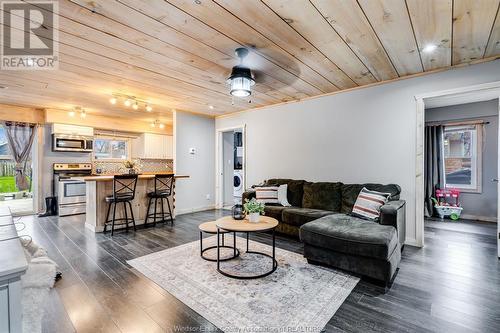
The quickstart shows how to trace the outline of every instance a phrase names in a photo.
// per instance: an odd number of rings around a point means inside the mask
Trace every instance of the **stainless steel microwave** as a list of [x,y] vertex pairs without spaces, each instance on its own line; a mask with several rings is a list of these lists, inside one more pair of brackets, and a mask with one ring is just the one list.
[[53,142],[52,149],[53,151],[74,152],[81,152],[88,153],[92,152],[93,148],[93,137],[75,135],[61,134],[53,134]]

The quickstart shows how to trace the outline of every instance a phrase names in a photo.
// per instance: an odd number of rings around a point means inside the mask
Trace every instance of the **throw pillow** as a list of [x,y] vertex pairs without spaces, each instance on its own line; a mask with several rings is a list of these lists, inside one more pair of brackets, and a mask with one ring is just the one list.
[[374,221],[378,221],[380,214],[380,209],[388,200],[391,194],[368,190],[366,187],[363,187],[358,196],[353,208],[351,215],[370,220]]
[[269,186],[267,187],[256,187],[255,190],[256,196],[256,200],[261,203],[268,204],[278,204],[280,203],[278,197],[278,191],[279,187],[277,186]]
[[278,189],[278,200],[281,205],[285,207],[287,207],[291,206],[287,198],[288,189],[288,185],[286,184],[282,185],[280,185]]

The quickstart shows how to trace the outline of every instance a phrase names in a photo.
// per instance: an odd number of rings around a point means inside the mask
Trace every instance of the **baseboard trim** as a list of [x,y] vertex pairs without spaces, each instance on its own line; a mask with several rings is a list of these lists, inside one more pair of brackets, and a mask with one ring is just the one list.
[[197,208],[181,209],[182,210],[176,209],[175,211],[175,215],[180,215],[198,212],[202,211],[215,209],[215,205],[208,205],[210,206],[198,207]]
[[461,214],[460,218],[463,219],[476,220],[484,222],[488,222],[497,223],[497,218],[494,217],[480,216],[469,214]]
[[407,245],[417,247],[423,247],[417,243],[416,239],[412,238],[406,238],[404,244]]

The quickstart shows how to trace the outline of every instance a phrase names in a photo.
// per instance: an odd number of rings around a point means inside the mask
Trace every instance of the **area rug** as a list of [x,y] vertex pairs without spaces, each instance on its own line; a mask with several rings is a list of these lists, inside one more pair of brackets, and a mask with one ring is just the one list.
[[[216,271],[216,263],[203,260],[199,253],[200,249],[199,240],[176,247],[131,260],[129,264],[222,330],[226,332],[320,332],[335,313],[356,285],[359,279],[342,272],[308,264],[302,255],[276,248],[276,256],[279,266],[274,273],[264,278],[252,280],[241,280],[225,277]],[[245,274],[249,272],[261,273],[272,267],[271,259],[245,253],[245,239],[237,237],[237,247],[243,252],[239,258],[222,263],[221,267],[231,273]],[[271,246],[250,240],[250,249],[271,254]],[[216,237],[204,238],[204,246],[214,245]],[[216,250],[212,250],[206,254],[214,257]],[[227,236],[226,243],[232,243],[232,239]],[[226,250],[224,256],[228,255]]]

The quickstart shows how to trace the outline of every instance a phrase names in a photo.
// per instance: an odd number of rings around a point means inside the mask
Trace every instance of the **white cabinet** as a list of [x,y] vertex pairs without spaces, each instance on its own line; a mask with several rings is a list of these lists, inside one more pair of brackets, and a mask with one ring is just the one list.
[[63,134],[72,135],[87,136],[91,137],[94,136],[94,129],[91,127],[79,126],[66,124],[62,124],[54,123],[52,126],[52,134]]
[[133,140],[132,145],[132,157],[136,158],[151,159],[173,159],[173,136],[162,135],[149,133],[144,133],[137,138]]

